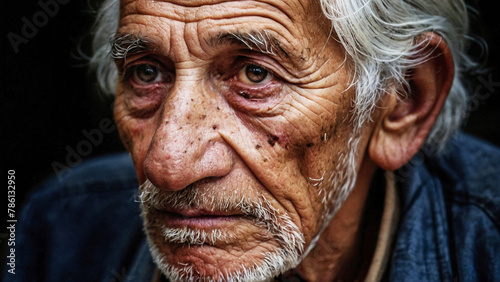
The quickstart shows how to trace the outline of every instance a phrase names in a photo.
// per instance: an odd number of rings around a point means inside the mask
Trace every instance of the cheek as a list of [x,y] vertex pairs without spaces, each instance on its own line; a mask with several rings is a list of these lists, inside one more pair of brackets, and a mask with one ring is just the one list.
[[293,203],[294,209],[297,213],[305,233],[315,234],[321,226],[327,209],[325,197],[335,188],[329,180],[332,173],[342,173],[341,159],[347,155],[347,146],[352,133],[352,127],[349,123],[350,118],[348,106],[341,107],[342,103],[328,102],[329,107],[311,100],[305,100],[303,104],[291,106],[283,115],[279,122],[275,120],[263,123],[266,130],[276,137],[276,144],[273,148],[277,155],[281,157],[279,161],[274,162],[274,167],[287,172],[281,179],[283,179],[272,193],[276,195],[284,195]]
[[117,95],[114,110],[114,117],[119,131],[120,137],[127,151],[131,154],[135,169],[140,183],[144,182],[146,179],[143,170],[143,163],[153,136],[155,131],[154,125],[157,117],[153,116],[142,119],[131,116],[123,100],[121,95]]

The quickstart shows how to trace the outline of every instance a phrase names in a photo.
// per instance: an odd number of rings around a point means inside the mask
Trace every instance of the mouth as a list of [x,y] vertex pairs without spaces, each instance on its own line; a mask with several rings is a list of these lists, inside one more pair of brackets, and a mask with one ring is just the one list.
[[168,211],[154,210],[162,216],[166,228],[180,228],[185,227],[197,229],[211,229],[228,227],[242,220],[245,216],[242,214],[234,212],[223,212],[209,211],[201,209],[185,209],[181,210],[170,210]]

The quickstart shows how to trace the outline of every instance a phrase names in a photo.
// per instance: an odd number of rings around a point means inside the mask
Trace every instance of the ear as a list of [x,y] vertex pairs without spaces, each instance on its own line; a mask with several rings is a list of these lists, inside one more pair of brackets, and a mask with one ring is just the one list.
[[[395,89],[392,93],[387,93],[381,102],[382,104],[372,134],[368,148],[369,157],[380,167],[385,170],[396,170],[409,161],[418,151],[425,141],[428,134],[440,113],[451,87],[454,76],[454,66],[452,56],[446,43],[439,35],[432,33],[426,33],[419,37],[421,49],[416,56],[425,56],[425,61],[410,70],[411,75],[408,80],[410,94],[408,98],[398,97]],[[403,89],[402,85],[396,88]]]

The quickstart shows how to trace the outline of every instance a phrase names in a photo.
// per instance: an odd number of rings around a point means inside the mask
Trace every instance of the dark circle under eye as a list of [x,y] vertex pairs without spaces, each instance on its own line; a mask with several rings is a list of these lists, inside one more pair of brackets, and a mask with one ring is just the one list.
[[135,71],[137,78],[146,83],[154,81],[158,76],[159,75],[158,70],[157,68],[151,65],[146,64],[142,64],[142,65],[137,66]]
[[247,77],[251,82],[255,83],[259,83],[263,81],[267,78],[268,74],[267,70],[259,66],[255,65],[248,65],[246,68],[245,72]]

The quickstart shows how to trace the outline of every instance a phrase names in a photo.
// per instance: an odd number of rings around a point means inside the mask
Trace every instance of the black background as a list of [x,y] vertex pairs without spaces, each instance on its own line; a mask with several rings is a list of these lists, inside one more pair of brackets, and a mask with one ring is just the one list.
[[[54,173],[52,162],[66,164],[67,148],[76,149],[79,143],[86,138],[81,131],[99,128],[99,122],[104,118],[112,118],[111,112],[112,100],[96,94],[87,74],[86,61],[77,46],[81,46],[81,51],[88,54],[89,36],[82,36],[89,31],[92,22],[88,0],[64,0],[69,3],[59,5],[59,11],[47,21],[27,43],[19,45],[19,52],[15,53],[7,35],[11,32],[21,35],[24,17],[31,21],[34,14],[41,10],[37,0],[30,1],[2,1],[1,32],[2,40],[0,52],[1,60],[0,93],[1,131],[1,174],[3,181],[2,195],[3,203],[2,207],[6,207],[7,170],[16,170],[16,205],[20,206],[31,189],[38,183]],[[470,79],[473,84],[472,89],[481,89],[481,97],[476,100],[480,107],[471,112],[465,131],[470,132],[492,143],[500,145],[500,86],[496,86],[489,92],[486,87],[476,88],[480,83],[479,75]],[[497,51],[500,47],[499,5],[492,1],[468,1],[474,7],[480,12],[479,23],[474,23],[473,32],[485,38],[489,46],[488,69],[482,78],[500,83],[500,57]],[[123,150],[116,129],[112,133],[104,134],[104,141],[92,147],[91,152],[86,158]],[[6,215],[6,208],[1,208],[2,219]],[[1,233],[1,241],[5,242],[5,233]],[[92,0],[90,6],[94,6],[97,1]],[[473,52],[478,52],[479,48],[472,48]]]

